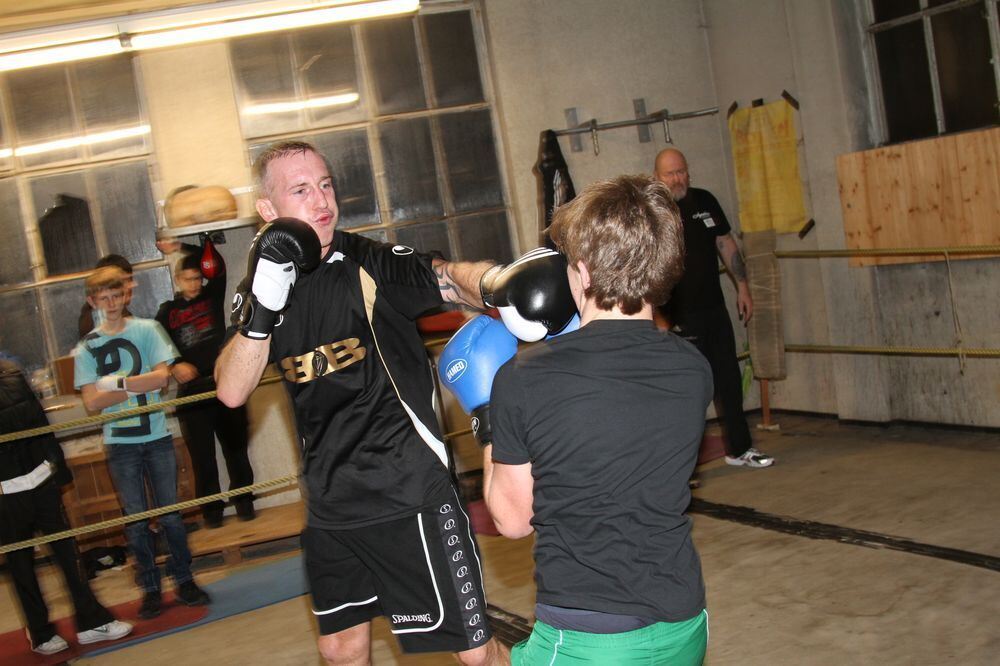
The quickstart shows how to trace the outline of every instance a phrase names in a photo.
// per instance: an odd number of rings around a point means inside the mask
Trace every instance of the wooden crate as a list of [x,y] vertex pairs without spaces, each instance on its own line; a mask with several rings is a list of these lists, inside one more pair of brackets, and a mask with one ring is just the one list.
[[[74,528],[120,517],[122,512],[107,466],[104,447],[98,451],[67,458],[67,463],[73,474],[74,482],[63,487],[62,498],[70,524]],[[191,462],[183,439],[175,438],[174,442],[178,465],[178,501],[194,499],[194,483]],[[82,550],[98,546],[124,545],[125,541],[122,526],[82,535],[76,538]],[[197,508],[186,511],[185,516],[199,513]]]

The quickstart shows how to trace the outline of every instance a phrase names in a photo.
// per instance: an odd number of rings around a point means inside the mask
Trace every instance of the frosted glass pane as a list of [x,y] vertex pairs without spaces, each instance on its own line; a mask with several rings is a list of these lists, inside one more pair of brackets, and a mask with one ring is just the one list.
[[428,118],[417,118],[383,123],[379,127],[384,162],[387,175],[392,221],[412,220],[442,215],[442,207],[437,183],[435,163]]

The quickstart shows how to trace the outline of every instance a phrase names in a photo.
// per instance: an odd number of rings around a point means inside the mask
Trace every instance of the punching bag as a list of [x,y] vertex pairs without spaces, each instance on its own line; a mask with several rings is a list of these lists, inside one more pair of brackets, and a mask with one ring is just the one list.
[[542,195],[544,209],[540,218],[540,231],[544,244],[551,249],[555,249],[553,244],[547,233],[555,208],[573,199],[576,193],[564,158],[559,145],[557,136],[554,131],[550,129],[542,132],[540,136],[539,157],[536,170],[541,179]]
[[203,247],[200,262],[200,266],[202,274],[205,278],[210,280],[220,276],[225,270],[225,265],[208,234],[203,235]]

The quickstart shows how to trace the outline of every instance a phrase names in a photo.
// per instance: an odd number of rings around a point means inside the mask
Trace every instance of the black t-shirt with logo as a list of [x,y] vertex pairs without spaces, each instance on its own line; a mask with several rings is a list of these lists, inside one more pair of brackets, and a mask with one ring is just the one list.
[[689,619],[706,607],[700,561],[691,538],[691,521],[684,513],[690,500],[688,481],[695,465],[704,425],[704,413],[713,393],[710,367],[704,357],[688,342],[646,320],[596,320],[575,331],[523,350],[499,370],[492,388],[493,459],[506,464],[532,464],[537,601],[543,604],[674,622]]
[[[210,390],[214,384],[213,375],[215,362],[226,335],[227,323],[225,313],[226,279],[224,272],[217,277],[207,280],[199,295],[188,301],[178,291],[173,300],[162,303],[155,318],[168,334],[181,355],[180,361],[188,362],[196,367],[200,376],[192,382],[203,390]],[[189,390],[195,387],[189,385],[184,388]]]
[[432,406],[433,378],[428,355],[414,320],[417,316],[443,302],[430,257],[404,246],[381,243],[338,230],[327,254],[316,271],[300,276],[293,288],[290,303],[272,333],[270,354],[282,375],[294,409],[301,446],[310,525],[328,529],[355,527],[392,520],[412,513],[451,490],[448,454]]
[[689,188],[685,197],[677,202],[681,213],[684,229],[685,252],[684,273],[674,290],[665,308],[668,316],[674,323],[682,322],[686,314],[710,310],[725,303],[720,283],[718,254],[716,246],[717,238],[730,233],[731,227],[717,199],[707,189]]

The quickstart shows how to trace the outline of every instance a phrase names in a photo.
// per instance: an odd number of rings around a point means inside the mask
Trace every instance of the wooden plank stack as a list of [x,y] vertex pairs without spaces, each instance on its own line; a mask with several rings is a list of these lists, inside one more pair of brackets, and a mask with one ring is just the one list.
[[[851,249],[903,247],[927,248],[966,245],[1000,245],[1000,128],[991,128],[852,153],[837,157],[837,168],[847,247]],[[893,256],[852,258],[851,265],[859,266],[938,261],[944,257]],[[960,258],[974,258],[979,255],[965,255]]]

